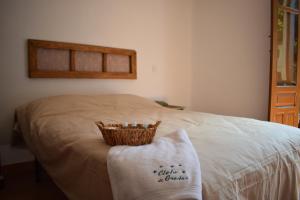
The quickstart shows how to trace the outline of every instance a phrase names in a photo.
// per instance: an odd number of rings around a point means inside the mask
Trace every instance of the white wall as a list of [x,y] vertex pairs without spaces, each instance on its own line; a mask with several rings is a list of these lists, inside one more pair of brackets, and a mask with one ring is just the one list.
[[[0,144],[7,144],[10,139],[13,115],[15,107],[29,101],[43,96],[74,93],[85,94],[108,93],[130,93],[153,98],[164,99],[172,103],[189,106],[190,98],[189,90],[185,89],[190,87],[190,44],[189,39],[191,27],[191,1],[172,0],[50,0],[0,0],[0,22],[1,26],[0,37],[1,42],[0,57],[1,72],[0,79]],[[76,79],[29,79],[27,75],[27,55],[26,42],[28,38],[70,42],[134,49],[137,51],[137,62],[138,80],[108,80]]]
[[271,1],[267,0],[201,0],[196,2],[193,7],[192,52],[192,106],[195,110],[222,114],[249,117],[267,120],[268,108],[270,53],[269,55],[270,44],[269,37],[271,16],[270,12],[271,8]]

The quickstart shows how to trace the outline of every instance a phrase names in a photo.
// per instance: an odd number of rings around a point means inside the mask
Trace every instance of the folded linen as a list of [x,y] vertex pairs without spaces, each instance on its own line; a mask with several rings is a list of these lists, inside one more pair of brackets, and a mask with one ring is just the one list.
[[199,160],[185,130],[178,130],[166,136],[158,138],[148,145],[138,146],[115,146],[111,148],[108,154],[107,163],[108,171],[114,200],[156,200],[160,199],[169,200],[181,200],[186,199],[193,200],[202,200],[201,172]]

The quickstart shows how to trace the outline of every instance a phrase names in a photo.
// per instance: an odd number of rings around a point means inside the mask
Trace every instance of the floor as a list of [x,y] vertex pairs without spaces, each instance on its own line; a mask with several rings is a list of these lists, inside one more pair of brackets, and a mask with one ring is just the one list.
[[68,200],[65,196],[56,186],[50,179],[46,174],[43,174],[39,183],[35,182],[35,173],[34,162],[29,162],[27,163],[17,164],[4,167],[3,172],[5,179],[5,183],[4,188],[0,189],[0,199],[3,200],[61,200]]

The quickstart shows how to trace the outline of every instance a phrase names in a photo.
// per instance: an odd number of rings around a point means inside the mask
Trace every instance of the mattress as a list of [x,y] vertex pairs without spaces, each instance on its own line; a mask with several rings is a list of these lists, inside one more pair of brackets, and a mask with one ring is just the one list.
[[112,196],[106,163],[106,157],[110,147],[104,143],[101,133],[94,122],[99,120],[109,123],[131,122],[152,123],[157,120],[162,120],[155,137],[160,137],[179,128],[185,128],[197,152],[201,166],[203,193],[203,199],[209,200],[246,199],[252,200],[257,199],[269,200],[274,199],[298,199],[300,184],[300,131],[296,128],[278,124],[251,119],[217,115],[190,111],[181,111],[165,108],[147,99],[132,95],[105,95],[91,96],[67,95],[40,99],[20,107],[16,110],[18,122],[20,126],[25,140],[28,146],[38,159],[56,184],[71,200],[97,200],[101,199],[110,200]]

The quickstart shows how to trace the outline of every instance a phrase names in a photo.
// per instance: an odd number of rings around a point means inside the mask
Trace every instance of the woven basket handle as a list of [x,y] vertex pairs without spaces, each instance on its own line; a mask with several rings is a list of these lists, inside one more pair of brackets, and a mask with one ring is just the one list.
[[154,129],[155,127],[155,129],[160,125],[161,121],[157,121],[153,126]]
[[98,121],[97,123],[96,121],[96,124],[101,130],[104,129],[105,126],[103,122],[102,121]]

